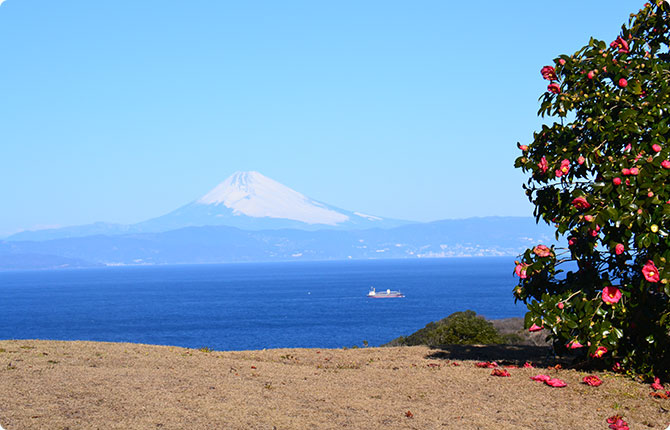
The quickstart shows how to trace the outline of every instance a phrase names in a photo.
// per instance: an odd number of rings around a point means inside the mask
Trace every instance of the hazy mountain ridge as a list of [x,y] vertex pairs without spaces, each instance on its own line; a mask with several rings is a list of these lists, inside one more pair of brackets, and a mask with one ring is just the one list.
[[86,225],[22,232],[9,236],[6,241],[40,241],[67,238],[84,237],[94,235],[121,235],[126,234],[164,232],[192,226],[223,226],[234,227],[246,230],[263,230],[286,229],[317,230],[327,228],[343,230],[373,228],[373,227],[390,228],[413,223],[412,221],[389,219],[341,209],[331,205],[311,199],[296,191],[255,171],[248,172],[236,172],[201,197],[164,215],[134,224],[126,225],[101,222]]
[[479,256],[515,256],[537,243],[553,244],[553,230],[548,226],[535,224],[534,218],[527,217],[485,217],[459,220],[446,220],[422,224],[413,224],[390,229],[340,230],[323,230],[311,231],[292,229],[250,231],[224,226],[190,227],[158,233],[137,233],[121,235],[101,235],[43,241],[0,241],[0,261],[10,255],[31,254],[43,254],[107,265],[227,263],[234,262],[400,258],[425,258]]
[[553,244],[553,230],[545,225],[537,225],[531,217],[488,217],[418,223],[389,219],[340,209],[310,198],[254,171],[235,173],[198,199],[162,216],[131,225],[100,223],[56,229],[18,233],[0,243],[0,269],[30,268],[32,258],[34,268],[81,267],[104,265],[177,264],[310,260],[461,257],[468,256],[515,256],[537,243]]

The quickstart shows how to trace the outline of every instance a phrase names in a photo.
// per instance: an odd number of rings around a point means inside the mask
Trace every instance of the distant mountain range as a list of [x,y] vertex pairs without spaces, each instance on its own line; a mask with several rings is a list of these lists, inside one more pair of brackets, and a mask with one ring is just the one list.
[[30,240],[37,241],[98,235],[119,235],[135,233],[154,233],[195,226],[226,226],[249,230],[284,229],[314,230],[327,228],[340,230],[374,228],[389,228],[412,223],[411,221],[394,220],[341,209],[311,199],[298,192],[255,171],[248,172],[236,172],[200,198],[167,214],[132,225],[124,225],[101,222],[80,226],[20,232],[7,238],[8,241],[17,241]]
[[537,243],[554,244],[554,230],[545,225],[537,225],[531,217],[489,217],[419,223],[389,219],[347,211],[313,200],[256,172],[237,172],[199,199],[163,216],[132,225],[99,223],[82,226],[20,233],[0,242],[0,270],[117,265],[176,264],[353,259],[461,257],[468,256],[515,256]]

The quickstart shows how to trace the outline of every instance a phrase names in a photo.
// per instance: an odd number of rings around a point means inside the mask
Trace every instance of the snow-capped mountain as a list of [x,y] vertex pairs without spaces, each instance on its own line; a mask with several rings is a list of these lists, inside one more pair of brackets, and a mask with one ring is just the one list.
[[328,208],[323,204],[310,199],[303,195],[255,171],[249,172],[236,172],[197,201],[196,204],[207,205],[224,206],[232,210],[234,215],[244,215],[256,218],[280,218],[298,221],[308,224],[321,224],[334,226],[349,220],[347,215]]
[[101,223],[55,229],[22,232],[11,236],[8,240],[45,240],[96,235],[110,235],[161,232],[192,226],[229,226],[249,230],[257,230],[291,228],[304,230],[339,229],[391,228],[412,223],[408,221],[388,219],[356,212],[347,211],[314,200],[294,190],[255,171],[236,172],[200,198],[167,214],[132,225]]
[[390,220],[357,212],[343,210],[312,199],[286,186],[255,171],[236,172],[200,198],[166,215],[137,224],[141,231],[164,231],[189,226],[222,225],[231,226],[249,230],[292,228],[312,230],[326,228],[389,228],[410,223],[405,221]]

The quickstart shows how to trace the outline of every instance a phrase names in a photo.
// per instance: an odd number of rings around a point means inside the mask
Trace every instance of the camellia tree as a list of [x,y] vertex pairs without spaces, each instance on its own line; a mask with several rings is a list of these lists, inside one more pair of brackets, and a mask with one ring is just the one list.
[[668,48],[670,33],[670,5],[664,1],[655,4],[647,3],[609,43],[593,39],[573,55],[561,55],[541,70],[542,77],[550,82],[542,98],[539,115],[554,118],[554,122],[534,134],[532,144],[518,145],[523,153],[514,164],[530,176],[524,188],[535,209],[535,217],[557,227],[556,237],[567,240],[567,249],[540,245],[528,250],[520,257],[515,270],[520,280],[513,294],[528,306],[526,326],[535,331],[545,327],[557,346],[578,350],[586,360],[645,375],[670,376],[670,160],[670,55]]

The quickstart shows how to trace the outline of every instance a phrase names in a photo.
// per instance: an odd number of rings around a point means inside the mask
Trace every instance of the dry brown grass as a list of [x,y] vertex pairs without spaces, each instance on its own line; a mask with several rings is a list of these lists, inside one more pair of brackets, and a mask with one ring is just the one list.
[[[579,382],[585,374],[574,370],[510,369],[511,378],[491,377],[491,369],[476,368],[470,359],[500,359],[519,362],[528,357],[546,361],[546,350],[535,347],[464,347],[433,350],[423,347],[377,348],[348,350],[283,349],[258,351],[222,352],[172,347],[113,343],[36,341],[0,341],[0,424],[7,430],[42,429],[387,429],[607,429],[606,417],[622,414],[633,429],[653,428],[663,430],[670,424],[670,400],[651,399],[649,386],[609,373],[598,373],[605,383],[599,387],[589,387]],[[528,379],[539,373],[549,373],[565,380],[568,386],[559,390]]]

